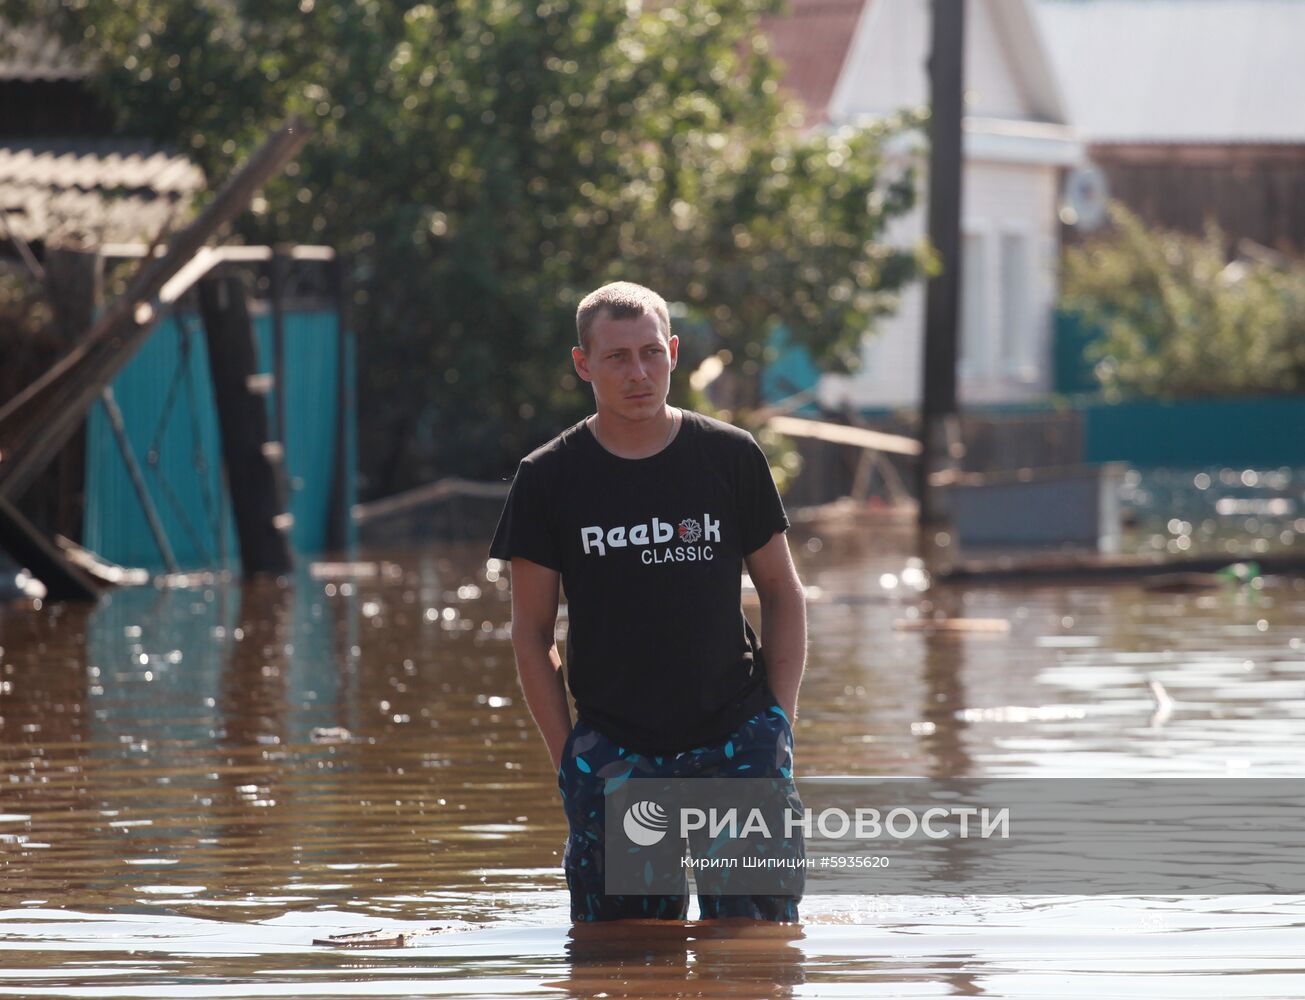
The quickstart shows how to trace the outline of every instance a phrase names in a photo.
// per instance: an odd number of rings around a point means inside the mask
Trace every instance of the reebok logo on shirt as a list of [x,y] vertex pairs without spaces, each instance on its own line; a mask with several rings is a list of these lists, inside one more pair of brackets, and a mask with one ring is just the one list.
[[[691,544],[697,542],[721,542],[720,521],[705,512],[701,522],[693,518],[684,518],[677,527],[654,516],[649,523],[641,523],[628,527],[618,526],[607,529],[597,525],[581,527],[580,532],[583,554],[605,556],[609,548],[616,549],[632,546],[646,548],[641,554],[641,561],[647,566],[666,562],[709,561],[715,556],[711,546]],[[678,538],[680,544],[677,548],[669,543]]]

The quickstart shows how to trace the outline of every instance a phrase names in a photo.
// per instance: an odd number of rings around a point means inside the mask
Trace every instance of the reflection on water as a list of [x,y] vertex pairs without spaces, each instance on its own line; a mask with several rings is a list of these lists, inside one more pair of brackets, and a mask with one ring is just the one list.
[[1134,526],[1125,546],[1129,551],[1153,551],[1176,555],[1225,555],[1231,558],[1251,558],[1269,553],[1300,554],[1305,538],[1305,508],[1301,507],[1302,485],[1305,481],[1304,468],[1246,469],[1210,467],[1187,469],[1169,468],[1131,469],[1125,474],[1120,497],[1128,521]]
[[[654,995],[1041,996],[1131,995],[1144,974],[1148,995],[1280,997],[1305,995],[1301,899],[1264,897],[1180,899],[820,897],[807,900],[801,929],[681,925],[570,932],[559,854],[565,828],[552,773],[515,684],[504,574],[474,545],[370,555],[365,571],[327,568],[288,587],[206,584],[178,591],[122,590],[98,607],[0,611],[0,996]],[[1301,775],[1305,712],[1305,586],[1288,579],[1186,594],[1153,593],[1138,586],[974,588],[926,596],[895,584],[905,552],[889,527],[862,525],[793,541],[811,587],[811,660],[797,732],[800,774],[967,776]],[[312,947],[313,938],[378,926],[418,931],[404,950],[353,952]],[[894,621],[936,609],[954,616],[1008,619],[1010,632],[974,634],[895,630]],[[1155,690],[1173,702],[1162,718]]]

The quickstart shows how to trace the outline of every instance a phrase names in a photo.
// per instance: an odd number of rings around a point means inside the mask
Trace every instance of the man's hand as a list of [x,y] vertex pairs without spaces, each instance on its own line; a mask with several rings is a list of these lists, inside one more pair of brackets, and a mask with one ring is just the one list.
[[770,687],[792,723],[796,718],[798,692],[806,660],[806,613],[804,592],[791,558],[786,535],[778,531],[766,544],[744,558],[761,603],[761,642],[765,657]]
[[560,574],[556,571],[519,557],[512,559],[512,639],[521,687],[528,707],[545,741],[555,770],[560,769],[562,752],[571,728],[570,716],[561,669],[561,661],[554,637],[560,590]]

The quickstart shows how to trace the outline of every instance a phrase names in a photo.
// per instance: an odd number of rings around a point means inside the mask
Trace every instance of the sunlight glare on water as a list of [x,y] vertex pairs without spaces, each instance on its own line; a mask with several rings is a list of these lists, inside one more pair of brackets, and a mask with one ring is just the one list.
[[[121,589],[93,610],[62,606],[0,610],[0,996],[103,997],[639,995],[691,992],[747,996],[1123,996],[1198,997],[1305,996],[1305,902],[1295,897],[808,897],[801,928],[673,926],[570,930],[559,856],[565,829],[553,775],[517,687],[509,638],[507,572],[476,547],[444,544],[417,551],[367,553],[365,571],[304,572],[292,587],[203,584],[187,590]],[[1305,586],[1287,578],[1159,594],[1135,585],[981,587],[921,594],[903,549],[865,531],[812,544],[795,528],[795,550],[811,595],[811,659],[796,731],[798,775],[1301,777],[1305,713]],[[313,946],[314,938],[371,928],[407,933],[406,945],[363,952]],[[897,625],[931,611],[1008,622],[1008,630],[952,634]]]

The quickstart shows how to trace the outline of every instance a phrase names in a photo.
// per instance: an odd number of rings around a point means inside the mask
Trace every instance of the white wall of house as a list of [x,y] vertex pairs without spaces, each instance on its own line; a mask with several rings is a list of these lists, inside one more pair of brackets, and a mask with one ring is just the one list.
[[[1050,389],[1052,315],[1057,294],[1056,270],[1059,248],[1055,216],[1058,175],[1056,168],[1035,165],[970,161],[963,174],[963,245],[958,384],[960,399],[967,403],[1013,402],[1030,399]],[[919,402],[925,288],[918,282],[904,292],[899,312],[881,321],[863,345],[861,371],[849,376],[826,376],[820,387],[821,401],[830,406],[909,406]],[[910,245],[925,235],[925,212],[919,208],[888,234],[894,244]]]
[[[1083,149],[1065,123],[1026,0],[967,0],[965,160],[962,179],[963,230],[959,392],[963,404],[1013,402],[1033,398],[1050,387],[1052,316],[1057,293],[1058,226],[1057,199],[1062,169],[1082,159]],[[871,0],[864,9],[844,69],[829,105],[831,124],[854,123],[927,101],[929,0]],[[870,333],[862,351],[862,371],[850,376],[826,376],[818,394],[827,406],[893,407],[915,405],[920,397],[925,290],[918,284],[905,291],[899,312]],[[925,238],[926,210],[923,203],[887,235],[896,245],[909,246]]]
[[967,165],[963,194],[963,249],[958,387],[962,402],[983,403],[1024,400],[1050,389],[1051,334],[1057,289],[1056,268],[1059,249],[1056,210],[1058,175],[1055,168],[1033,164],[995,163],[971,160]]

